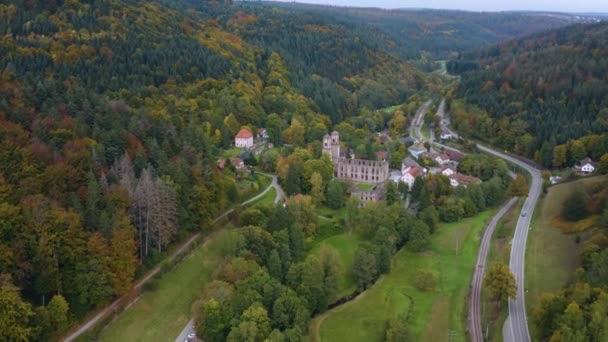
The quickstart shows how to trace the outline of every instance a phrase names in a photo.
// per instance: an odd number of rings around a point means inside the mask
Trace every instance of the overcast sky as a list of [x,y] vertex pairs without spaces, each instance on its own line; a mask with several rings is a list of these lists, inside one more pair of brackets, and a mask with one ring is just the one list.
[[[395,8],[427,8],[450,9],[457,9],[477,11],[531,10],[569,12],[608,12],[608,0],[297,0],[297,2],[306,3],[327,4],[343,6],[359,6],[372,7]],[[292,0],[279,0],[286,1],[292,2]]]

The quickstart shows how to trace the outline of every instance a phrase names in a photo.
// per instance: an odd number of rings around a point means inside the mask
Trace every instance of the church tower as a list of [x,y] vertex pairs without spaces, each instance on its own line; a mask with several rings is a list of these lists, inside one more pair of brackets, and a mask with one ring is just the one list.
[[339,134],[337,131],[333,131],[330,135],[325,135],[323,138],[323,152],[329,154],[332,160],[336,160],[340,157],[340,153]]

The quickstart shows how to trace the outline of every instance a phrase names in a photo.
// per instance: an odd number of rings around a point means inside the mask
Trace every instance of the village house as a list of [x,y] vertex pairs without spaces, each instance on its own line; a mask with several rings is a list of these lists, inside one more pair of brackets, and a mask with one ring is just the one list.
[[468,185],[475,184],[479,184],[482,182],[479,178],[462,174],[460,173],[455,173],[447,177],[450,179],[450,184],[452,187],[456,187],[460,186],[467,187]]
[[352,191],[352,196],[359,200],[359,207],[364,207],[367,203],[380,201],[384,199],[385,195],[384,188],[380,185],[378,185],[373,188],[368,190],[363,190],[359,189]]
[[375,153],[377,161],[387,161],[388,153],[385,151],[379,151]]
[[252,132],[248,129],[246,128],[242,128],[237,134],[235,137],[235,146],[241,148],[249,148],[253,146],[253,136]]
[[223,170],[225,169],[226,163],[226,159],[224,158],[222,158],[217,161],[217,168],[222,171]]
[[234,158],[230,158],[230,162],[235,169],[237,170],[241,170],[245,168],[245,164],[243,160],[240,158],[236,157]]
[[458,172],[455,166],[453,165],[449,165],[449,164],[447,165],[443,165],[441,168],[441,174],[448,177]]
[[588,157],[585,158],[579,162],[579,164],[575,166],[575,170],[578,174],[583,175],[587,175],[594,172],[597,166],[597,165],[593,160]]
[[451,140],[453,137],[451,133],[451,132],[444,128],[441,132],[440,137],[441,140]]
[[450,160],[455,162],[460,163],[464,158],[464,154],[458,151],[457,151],[450,149],[446,149],[442,152],[445,153],[447,155]]
[[421,167],[417,161],[410,157],[406,157],[402,162],[401,170],[403,171],[408,168],[411,167]]
[[257,138],[261,140],[265,140],[268,139],[269,136],[266,129],[264,128],[258,128],[257,131]]
[[448,155],[444,153],[439,153],[441,154],[437,154],[433,159],[438,165],[447,165],[450,161],[450,159]]
[[403,137],[402,136],[399,140],[401,144],[409,146],[410,145],[412,145],[418,142],[416,139],[408,135],[409,136]]
[[427,152],[427,150],[424,146],[424,145],[419,143],[409,147],[408,150],[412,156],[416,159],[420,159],[419,158],[423,153]]
[[419,167],[414,166],[408,168],[403,171],[401,181],[407,184],[410,190],[412,188],[416,178],[420,177],[424,175],[424,171],[423,169]]

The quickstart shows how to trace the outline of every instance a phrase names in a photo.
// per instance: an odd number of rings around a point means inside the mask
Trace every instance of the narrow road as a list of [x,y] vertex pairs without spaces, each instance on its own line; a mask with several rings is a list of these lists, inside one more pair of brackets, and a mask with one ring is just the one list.
[[525,270],[525,256],[528,233],[533,213],[542,191],[542,183],[541,172],[534,167],[517,159],[486,147],[478,144],[477,147],[483,151],[497,156],[523,168],[532,176],[532,182],[517,223],[515,234],[511,246],[510,262],[509,266],[515,276],[517,283],[517,298],[509,300],[509,314],[503,328],[503,340],[506,342],[529,342],[530,338],[526,314],[525,299],[525,284],[524,280]]
[[[524,280],[525,272],[525,256],[528,233],[532,216],[542,191],[542,183],[541,172],[535,167],[523,161],[480,144],[475,144],[479,150],[496,156],[520,167],[526,170],[532,176],[532,181],[527,198],[526,198],[519,217],[511,247],[510,260],[509,266],[515,276],[517,284],[517,292],[516,299],[509,299],[509,314],[505,322],[503,329],[503,340],[506,342],[529,342],[530,338],[526,314],[525,299],[525,284]],[[449,129],[449,118],[442,121],[443,128],[449,130],[453,136],[457,138],[458,134]],[[454,150],[456,149],[434,142],[435,145]],[[482,341],[482,339],[473,341]]]
[[481,294],[483,286],[484,272],[485,274],[487,256],[490,248],[490,244],[493,234],[498,223],[506,213],[511,209],[518,199],[517,197],[513,197],[506,203],[492,219],[485,229],[481,242],[475,271],[474,274],[471,287],[471,293],[469,307],[469,329],[471,336],[471,340],[474,342],[483,342],[484,340],[482,331],[481,312]]
[[421,132],[421,128],[424,123],[424,118],[425,114],[429,108],[432,103],[432,100],[429,100],[423,104],[417,111],[414,117],[410,126],[410,136],[415,139],[424,140],[424,138]]
[[[159,272],[161,267],[160,264],[151,270],[141,279],[134,285],[127,295],[119,297],[110,304],[90,318],[76,330],[68,336],[64,338],[64,341],[69,342],[73,341],[97,324],[101,320],[118,310],[123,305],[129,304],[129,300],[134,301],[139,294],[139,289]],[[169,260],[171,260],[185,251],[191,246],[193,242],[200,238],[203,232],[198,232],[193,235],[170,255]],[[267,175],[273,178],[272,182],[263,192],[240,204],[242,206],[253,202],[265,195],[272,187],[278,187],[277,177],[273,175]],[[234,211],[234,209],[229,209],[219,216],[213,221],[214,224]],[[280,191],[277,188],[277,193]]]
[[194,320],[195,319],[191,319],[187,324],[178,337],[176,338],[175,342],[183,342],[188,340],[187,338],[189,334],[194,333],[195,333]]
[[[265,195],[271,188],[275,188],[276,192],[276,196],[273,204],[278,204],[282,200],[286,198],[285,194],[278,182],[278,177],[275,175],[259,172],[257,173],[272,177],[272,182],[270,186],[261,193],[253,198],[247,201],[242,203],[242,206],[254,202]],[[191,319],[186,325],[183,329],[178,337],[177,336],[176,342],[182,342],[186,340],[188,334],[195,332],[194,329],[194,319]]]

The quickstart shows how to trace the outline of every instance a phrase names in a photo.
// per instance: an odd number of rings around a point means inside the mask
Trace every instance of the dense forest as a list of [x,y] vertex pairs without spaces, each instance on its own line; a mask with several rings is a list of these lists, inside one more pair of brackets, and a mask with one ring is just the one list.
[[456,103],[455,125],[458,129],[494,143],[499,146],[536,159],[547,167],[557,167],[570,166],[587,156],[597,161],[608,151],[608,91],[608,65],[606,59],[601,57],[607,55],[608,23],[601,23],[592,25],[577,25],[508,42],[467,55],[448,64],[448,71],[463,75],[455,95],[466,100],[468,104]]
[[399,9],[391,10],[372,8],[341,7],[295,3],[266,2],[265,6],[310,13],[317,17],[329,17],[333,21],[351,24],[365,23],[370,29],[383,32],[394,43],[383,47],[408,59],[418,59],[422,53],[429,53],[432,59],[440,59],[469,50],[534,33],[565,26],[574,22],[588,20],[584,18],[577,18],[566,14],[558,16],[539,13],[514,12],[486,13],[446,10],[415,10]]
[[[167,7],[160,3],[145,1],[19,1],[0,5],[0,71],[0,291],[5,306],[0,323],[0,339],[47,340],[63,331],[70,323],[131,289],[135,276],[163,258],[168,247],[193,232],[207,229],[212,218],[245,197],[251,190],[237,189],[236,180],[243,175],[217,171],[216,161],[220,151],[230,146],[235,133],[243,126],[267,127],[274,142],[300,146],[319,140],[344,115],[356,115],[361,108],[397,103],[426,86],[426,79],[410,65],[376,47],[369,37],[366,44],[355,44],[356,38],[346,27],[335,31],[324,22],[313,24],[300,44],[314,45],[319,41],[327,41],[327,53],[301,60],[310,68],[300,69],[285,62],[297,55],[295,47],[274,46],[275,38],[252,38],[270,20],[282,20],[285,25],[294,18],[273,17],[271,11],[249,14],[234,9],[230,2],[206,2],[196,11]],[[395,82],[379,83],[384,74]],[[260,24],[247,29],[247,23],[256,22]],[[306,73],[307,83],[297,73]]]

